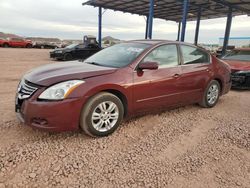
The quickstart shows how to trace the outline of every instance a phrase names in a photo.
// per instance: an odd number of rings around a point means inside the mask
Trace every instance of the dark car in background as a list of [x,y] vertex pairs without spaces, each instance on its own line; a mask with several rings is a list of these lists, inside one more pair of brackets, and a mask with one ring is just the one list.
[[229,66],[222,61],[213,56],[205,50],[190,44],[173,41],[151,40],[139,40],[135,41],[130,41],[112,46],[104,49],[88,58],[84,61],[76,61],[50,64],[35,69],[25,74],[20,83],[17,90],[16,103],[16,112],[21,121],[30,126],[49,131],[64,131],[75,130],[81,128],[89,135],[94,136],[106,136],[114,132],[124,118],[157,110],[176,107],[189,104],[198,103],[202,106],[208,108],[214,107],[217,103],[220,96],[228,93],[231,87],[230,70]]
[[58,48],[58,45],[54,43],[50,42],[34,42],[33,44],[33,48],[46,49],[54,49]]
[[67,61],[75,59],[85,59],[89,57],[102,49],[96,44],[72,44],[64,48],[60,48],[53,50],[55,51],[50,52],[50,58],[54,58],[54,59]]
[[232,82],[232,88],[243,89],[250,89],[250,48],[239,48],[233,50],[222,58],[231,68],[232,74],[231,72]]

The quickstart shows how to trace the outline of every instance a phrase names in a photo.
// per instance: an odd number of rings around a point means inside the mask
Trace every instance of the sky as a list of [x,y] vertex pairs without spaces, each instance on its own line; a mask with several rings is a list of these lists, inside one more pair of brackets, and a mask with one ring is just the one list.
[[[82,3],[87,0],[0,0],[0,32],[12,33],[27,37],[53,37],[63,39],[82,39],[83,35],[88,35],[88,34],[97,36],[98,13],[98,9],[88,6],[82,6]],[[108,10],[103,15],[103,36],[111,36],[122,40],[139,39],[144,38],[145,32],[145,17],[116,11]],[[219,37],[223,37],[225,32],[226,18],[221,18],[219,19],[201,20],[199,43],[213,43],[217,44],[219,41]],[[176,22],[154,19],[153,38],[158,39],[163,39],[176,40],[178,25]],[[231,33],[230,37],[250,37],[250,17],[245,15],[239,16],[233,18]],[[196,24],[196,21],[187,23],[186,42],[193,42]]]

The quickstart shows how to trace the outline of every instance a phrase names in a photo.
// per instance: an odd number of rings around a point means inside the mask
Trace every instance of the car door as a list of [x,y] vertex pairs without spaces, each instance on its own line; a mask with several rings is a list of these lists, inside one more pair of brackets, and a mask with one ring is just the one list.
[[95,44],[89,44],[88,47],[89,52],[89,56],[93,55],[94,54],[99,51],[99,47]]
[[82,44],[80,44],[76,46],[74,51],[73,52],[74,56],[73,54],[74,58],[81,59],[85,59],[87,55],[88,52],[87,51],[84,45]]
[[23,40],[19,38],[15,38],[14,41],[16,47],[23,47]]
[[24,39],[19,39],[19,46],[22,47],[26,47],[26,43]]
[[182,56],[182,66],[181,64],[182,75],[180,79],[180,82],[182,90],[181,102],[184,104],[192,103],[200,101],[203,95],[205,89],[211,77],[212,71],[212,67],[210,54],[206,52],[206,51],[194,46],[191,46],[182,44],[180,45],[180,49]]
[[174,44],[167,44],[158,47],[153,50],[145,56],[145,58],[140,62],[156,62],[159,64],[159,68],[156,70],[145,70],[141,71],[137,69],[133,73],[133,99],[134,108],[135,112],[142,112],[151,109],[178,105],[179,101],[179,91],[180,93],[179,79],[181,75],[181,68],[179,65],[179,58],[177,46]]
[[18,38],[10,38],[10,42],[11,46],[15,47],[19,47],[19,43]]

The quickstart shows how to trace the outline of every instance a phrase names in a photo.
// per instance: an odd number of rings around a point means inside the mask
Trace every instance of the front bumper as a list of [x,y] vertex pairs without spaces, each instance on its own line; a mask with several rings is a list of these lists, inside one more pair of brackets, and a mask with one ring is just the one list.
[[232,81],[232,88],[237,89],[250,89],[250,74],[240,73],[236,74],[238,73],[234,73],[231,75]]
[[50,58],[62,59],[63,57],[63,53],[57,53],[51,52],[50,54]]
[[61,101],[40,101],[34,100],[34,96],[33,98],[23,100],[17,99],[16,106],[16,113],[19,120],[23,123],[29,126],[39,129],[46,130],[52,132],[72,131],[79,129],[79,121],[82,107],[83,103],[81,98],[66,99]]

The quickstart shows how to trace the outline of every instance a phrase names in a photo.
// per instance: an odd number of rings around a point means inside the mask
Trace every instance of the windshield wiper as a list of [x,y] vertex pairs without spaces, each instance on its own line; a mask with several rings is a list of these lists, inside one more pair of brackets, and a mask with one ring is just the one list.
[[96,62],[88,62],[82,61],[85,63],[99,66],[106,67],[114,68],[118,68],[119,67],[109,65],[101,64],[100,64]]
[[96,62],[86,62],[84,63],[95,65],[100,66],[104,66]]

